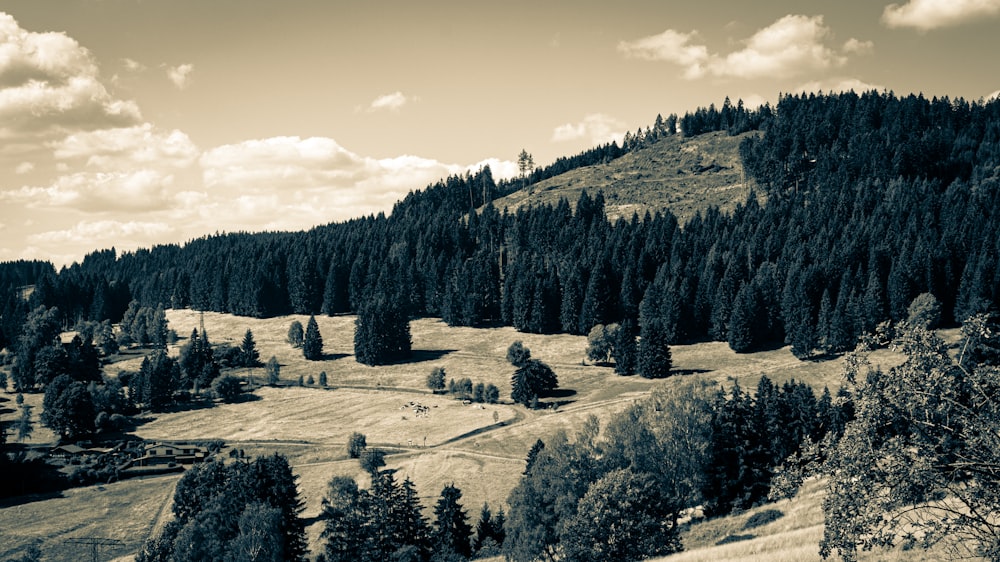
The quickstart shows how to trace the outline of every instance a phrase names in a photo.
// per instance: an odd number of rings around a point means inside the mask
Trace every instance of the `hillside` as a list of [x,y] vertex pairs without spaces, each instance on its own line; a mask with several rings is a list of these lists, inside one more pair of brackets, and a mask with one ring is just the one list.
[[528,186],[493,202],[495,207],[513,212],[522,206],[555,205],[563,197],[574,205],[584,189],[594,196],[599,189],[605,195],[607,216],[613,220],[618,217],[629,219],[635,212],[641,217],[647,211],[670,210],[682,224],[695,213],[711,206],[730,211],[747,196],[739,153],[740,142],[753,132],[732,137],[723,130],[688,138],[678,135],[662,137],[658,141],[605,164],[582,167]]

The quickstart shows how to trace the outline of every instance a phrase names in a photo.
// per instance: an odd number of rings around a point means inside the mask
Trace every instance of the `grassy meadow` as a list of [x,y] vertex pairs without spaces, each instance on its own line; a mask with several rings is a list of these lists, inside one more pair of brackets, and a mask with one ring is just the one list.
[[[300,491],[307,504],[303,516],[310,520],[319,514],[327,482],[335,475],[349,475],[367,487],[367,477],[357,462],[346,457],[346,440],[354,430],[366,434],[369,445],[388,450],[387,466],[412,479],[429,514],[443,486],[454,483],[463,493],[462,502],[474,524],[484,501],[497,510],[521,476],[527,451],[538,438],[545,440],[561,430],[572,434],[589,415],[604,422],[647,394],[655,385],[672,385],[687,377],[703,377],[728,386],[735,381],[751,391],[763,373],[778,382],[793,378],[820,390],[827,385],[834,391],[841,380],[842,358],[801,362],[785,348],[752,354],[734,354],[725,343],[711,342],[672,347],[676,376],[662,381],[616,376],[611,368],[585,363],[585,336],[520,334],[511,328],[452,328],[433,318],[412,321],[413,361],[375,368],[358,364],[353,357],[353,316],[317,317],[324,344],[324,361],[308,361],[285,340],[292,320],[307,321],[305,316],[257,319],[170,309],[167,319],[181,339],[169,351],[175,355],[193,329],[203,323],[212,343],[238,345],[248,327],[253,333],[263,362],[273,355],[280,361],[283,386],[258,388],[252,401],[150,415],[134,431],[144,439],[189,441],[219,438],[250,455],[285,453],[299,479]],[[134,553],[143,540],[167,519],[177,475],[125,481],[70,490],[55,498],[41,498],[0,509],[0,558],[38,539],[47,558],[62,559],[70,547],[62,541],[72,536],[105,536],[126,542],[123,554]],[[750,532],[740,531],[740,516],[701,523],[685,532],[686,553],[666,560],[813,560],[822,531],[821,486],[813,483],[794,500],[761,509],[780,509],[785,516]],[[509,403],[511,366],[506,362],[506,348],[515,340],[522,340],[535,357],[548,363],[557,372],[561,391],[535,412]],[[427,391],[426,377],[434,367],[444,367],[448,377],[495,384],[500,390],[502,404],[478,406]],[[139,369],[143,355],[127,356],[107,367],[108,373]],[[328,373],[328,387],[294,385],[300,376],[317,380],[321,371]],[[37,425],[31,443],[39,445],[55,441],[50,431]],[[319,552],[321,524],[313,522],[308,529],[311,548]],[[885,351],[874,354],[875,363],[892,364],[897,356]],[[427,417],[417,417],[411,406],[415,402],[428,407]],[[26,400],[36,405],[35,417],[41,413],[41,395],[29,395]],[[728,535],[749,535],[729,544],[715,545]],[[252,371],[258,383],[264,380],[263,368]]]

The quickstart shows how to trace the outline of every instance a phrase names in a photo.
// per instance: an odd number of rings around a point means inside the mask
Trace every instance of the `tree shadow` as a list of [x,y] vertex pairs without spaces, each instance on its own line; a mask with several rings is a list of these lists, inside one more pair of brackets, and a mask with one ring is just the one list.
[[784,516],[784,514],[781,510],[775,509],[766,509],[750,516],[745,523],[743,529],[745,530],[760,527],[777,520]]
[[577,395],[577,391],[573,389],[563,388],[557,388],[550,390],[546,391],[540,394],[539,398],[566,398]]
[[577,401],[569,398],[578,395],[576,390],[564,388],[557,388],[542,393],[538,398],[547,400],[540,404],[540,408],[550,408],[557,409],[574,403]]
[[65,497],[62,491],[50,491],[47,492],[13,496],[0,499],[0,509],[28,504],[34,502],[60,498]]
[[447,355],[457,351],[453,349],[448,349],[444,350],[412,350],[410,357],[391,362],[390,365],[395,365],[433,361],[440,359]]
[[709,369],[676,369],[671,372],[671,374],[677,376],[681,376],[699,374],[707,373],[712,371]]
[[715,543],[715,545],[719,546],[732,543],[745,541],[754,539],[757,536],[753,534],[742,534],[736,535],[730,534]]
[[822,363],[840,358],[843,354],[837,353],[826,352],[819,354],[810,356],[802,360],[811,363]]
[[322,355],[322,361],[332,361],[348,357],[352,354],[344,353],[328,353]]

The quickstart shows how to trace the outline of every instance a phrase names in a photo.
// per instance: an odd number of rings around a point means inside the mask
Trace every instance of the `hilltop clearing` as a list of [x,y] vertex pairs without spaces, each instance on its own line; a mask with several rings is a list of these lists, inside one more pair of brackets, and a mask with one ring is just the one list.
[[738,204],[745,201],[748,193],[739,155],[740,142],[753,132],[731,137],[725,130],[692,137],[679,135],[665,136],[648,146],[625,155],[608,163],[582,167],[528,186],[493,202],[497,209],[507,208],[512,213],[522,206],[555,205],[562,197],[575,204],[584,189],[593,196],[600,190],[605,195],[607,215],[613,220],[619,216],[627,220],[635,213],[642,217],[643,213],[670,210],[682,225],[697,212],[713,206],[729,212]]

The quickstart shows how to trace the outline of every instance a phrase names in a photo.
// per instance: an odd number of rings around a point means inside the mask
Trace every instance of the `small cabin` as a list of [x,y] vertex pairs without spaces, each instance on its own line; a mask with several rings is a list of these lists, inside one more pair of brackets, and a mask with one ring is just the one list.
[[155,443],[145,445],[143,452],[143,456],[136,461],[137,466],[146,466],[175,463],[182,464],[192,464],[204,461],[208,455],[207,449],[200,446],[184,444],[180,445]]

